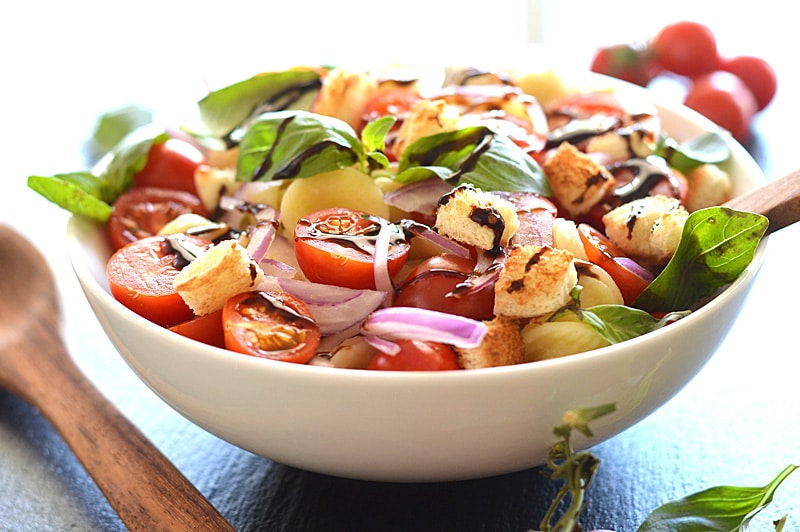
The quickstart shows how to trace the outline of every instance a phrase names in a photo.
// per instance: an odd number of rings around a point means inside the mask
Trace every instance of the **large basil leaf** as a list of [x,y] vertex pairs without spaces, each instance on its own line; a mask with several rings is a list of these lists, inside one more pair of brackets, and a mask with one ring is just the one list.
[[364,160],[363,147],[355,131],[343,120],[302,111],[282,111],[261,115],[247,130],[240,143],[240,152],[237,169],[237,180],[248,181],[266,181],[310,176],[348,166]]
[[712,207],[693,212],[686,221],[679,246],[667,266],[634,302],[633,306],[650,312],[684,310],[691,308],[703,298],[712,295],[735,280],[752,261],[756,249],[768,226],[768,219],[762,215],[730,209],[725,207]]
[[747,487],[721,486],[708,489],[667,503],[654,510],[638,528],[636,532],[672,532],[678,530],[682,532],[706,532],[711,531],[730,532],[744,530],[753,517],[771,502],[775,492],[782,482],[800,466],[788,465],[770,483],[763,487]]
[[[436,176],[442,177],[453,186],[468,183],[486,191],[532,192],[547,196],[551,195],[551,189],[538,163],[506,136],[498,134],[484,126],[476,126],[424,137],[411,144],[403,153],[399,162],[398,173],[395,179],[405,184]],[[448,171],[446,177],[441,173],[444,168]]]
[[647,312],[642,310],[621,305],[608,304],[595,306],[585,309],[579,309],[573,310],[584,322],[588,324],[607,341],[612,344],[619,343],[659,329],[689,314],[688,311],[670,313],[659,319]]
[[200,117],[211,135],[222,138],[241,126],[249,119],[264,112],[291,109],[308,110],[320,86],[320,74],[312,70],[289,70],[260,75],[241,81],[210,93],[198,102]]

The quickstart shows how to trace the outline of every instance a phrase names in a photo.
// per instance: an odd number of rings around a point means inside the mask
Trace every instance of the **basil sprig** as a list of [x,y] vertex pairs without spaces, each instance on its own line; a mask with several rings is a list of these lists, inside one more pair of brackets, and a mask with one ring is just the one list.
[[[770,504],[778,488],[800,466],[788,465],[763,487],[716,486],[666,503],[653,510],[637,529],[637,532],[707,532],[711,531],[728,532],[744,531],[753,518]],[[551,448],[547,459],[548,477],[563,483],[539,525],[541,532],[570,531],[580,529],[579,516],[585,505],[588,489],[601,462],[589,451],[573,451],[571,443],[572,430],[576,430],[588,437],[594,436],[588,423],[616,411],[616,404],[610,403],[596,407],[574,409],[565,413],[560,424],[552,432],[559,439]],[[780,532],[786,520],[786,516],[774,522],[776,532]]]

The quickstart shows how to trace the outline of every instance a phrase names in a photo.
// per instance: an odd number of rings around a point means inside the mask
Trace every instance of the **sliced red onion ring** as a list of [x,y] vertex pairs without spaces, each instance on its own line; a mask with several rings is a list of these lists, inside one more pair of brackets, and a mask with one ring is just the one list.
[[390,302],[394,292],[394,288],[388,267],[389,239],[391,229],[388,223],[379,219],[380,228],[375,241],[375,246],[373,254],[373,271],[376,289],[387,294]]
[[273,242],[277,233],[278,222],[274,220],[259,220],[256,224],[248,227],[249,244],[246,249],[255,262],[261,262],[264,258],[269,248]]
[[331,335],[349,328],[363,320],[383,303],[386,297],[386,293],[375,290],[359,290],[292,279],[280,278],[277,281],[281,289],[301,299],[308,307],[323,335]]
[[441,312],[410,307],[389,307],[374,311],[366,318],[361,328],[361,333],[366,336],[379,336],[385,340],[410,339],[432,341],[468,348],[479,346],[487,332],[488,326],[483,322],[463,317]]
[[378,336],[365,336],[364,338],[367,343],[378,350],[382,352],[393,356],[400,352],[400,346],[396,343]]
[[264,258],[258,263],[265,275],[280,278],[292,278],[296,274],[297,270],[290,265],[282,261],[270,258]]
[[406,185],[401,187],[384,195],[384,200],[387,204],[409,213],[434,214],[436,211],[439,199],[445,194],[451,191],[452,187],[441,179],[437,177],[434,177]]
[[625,268],[649,283],[654,279],[653,274],[633,260],[627,257],[614,257],[614,261]]
[[452,240],[442,235],[426,225],[412,220],[406,220],[402,223],[405,230],[417,237],[425,239],[443,250],[443,252],[465,258],[469,258],[469,249],[459,243]]

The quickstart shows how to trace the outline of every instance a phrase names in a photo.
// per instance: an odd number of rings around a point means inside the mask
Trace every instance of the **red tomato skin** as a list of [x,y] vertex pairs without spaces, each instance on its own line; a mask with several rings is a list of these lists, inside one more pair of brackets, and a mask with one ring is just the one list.
[[401,339],[395,342],[402,348],[397,354],[391,355],[380,352],[374,356],[367,369],[389,371],[431,371],[454,370],[460,369],[455,351],[450,346],[440,343]]
[[613,260],[613,257],[623,256],[620,250],[599,231],[588,224],[580,223],[578,227],[581,240],[589,261],[602,268],[612,277],[620,292],[626,305],[631,305],[650,283]]
[[148,153],[147,161],[144,167],[134,175],[134,187],[158,187],[185,191],[197,195],[197,191],[195,183],[195,172],[199,166],[205,162],[204,156],[195,146],[181,139],[171,138],[166,141],[154,143]]
[[759,57],[743,55],[721,60],[721,69],[736,75],[745,83],[752,92],[757,104],[757,111],[763,111],[772,101],[777,91],[777,76],[775,71],[767,61]]
[[478,320],[491,319],[493,315],[494,301],[494,285],[490,284],[474,292],[465,294],[460,297],[446,297],[458,284],[463,282],[475,266],[475,261],[453,255],[442,255],[428,258],[410,272],[406,279],[400,286],[394,302],[394,306],[407,306],[450,313]]
[[729,131],[734,138],[740,142],[745,143],[750,138],[750,129],[753,118],[757,111],[757,103],[751,91],[738,76],[724,71],[716,71],[695,79],[685,97],[684,104],[688,107],[707,117],[721,127]]
[[[355,232],[372,226],[375,222],[369,221],[366,213],[345,208],[332,208],[312,213],[304,217],[296,224],[294,238],[296,259],[308,281],[357,289],[375,289],[374,257],[370,254],[350,246],[340,244],[334,239],[321,239],[314,236],[314,227],[320,227],[326,220],[341,219],[351,222]],[[406,262],[410,249],[410,244],[405,240],[398,242],[388,253],[388,268],[390,276],[395,277]],[[355,234],[346,230],[343,236]]]
[[[169,248],[165,237],[154,236],[138,240],[116,251],[108,261],[106,273],[111,293],[123,305],[145,318],[163,327],[170,327],[194,318],[194,314],[175,290],[172,282],[180,270],[174,266],[175,254],[164,251]],[[209,243],[197,237],[187,237],[196,245],[207,248]]]
[[718,59],[716,38],[711,30],[706,26],[700,23],[691,21],[680,21],[663,27],[657,34],[651,43],[657,61],[664,69],[683,76],[694,77],[713,71],[717,66]]
[[208,215],[201,201],[196,195],[183,191],[153,187],[134,187],[125,192],[114,202],[108,224],[108,230],[111,243],[114,249],[118,249],[136,240],[156,235],[166,224],[180,214],[192,212],[204,216]]
[[660,73],[661,67],[653,60],[652,55],[647,47],[630,44],[621,44],[598,48],[595,53],[590,66],[590,71],[610,76],[641,86],[646,86]]
[[196,317],[189,320],[170,327],[170,330],[188,338],[213,346],[221,348],[225,348],[224,333],[222,323],[222,310],[209,314]]
[[[225,347],[232,351],[247,355],[293,363],[305,364],[313,357],[320,342],[321,334],[307,306],[299,299],[286,292],[271,291],[273,292],[243,292],[228,299],[222,310],[222,323]],[[265,349],[251,341],[247,331],[255,331],[260,339],[268,337],[276,332],[291,336],[296,340],[298,335],[304,335],[298,344],[288,349]],[[277,307],[274,302],[286,307],[288,311]]]

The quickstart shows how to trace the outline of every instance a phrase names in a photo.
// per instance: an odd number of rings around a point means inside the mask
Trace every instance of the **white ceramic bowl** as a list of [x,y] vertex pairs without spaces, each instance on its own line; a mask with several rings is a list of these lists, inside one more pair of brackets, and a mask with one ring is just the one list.
[[[592,423],[593,439],[574,438],[574,446],[581,449],[615,436],[658,409],[691,380],[709,359],[734,323],[763,260],[766,238],[750,266],[731,287],[704,308],[668,327],[624,343],[579,355],[518,366],[452,372],[387,372],[336,369],[292,364],[240,355],[194,342],[148,322],[114,300],[107,289],[105,263],[110,254],[103,229],[85,220],[72,218],[68,231],[70,257],[79,281],[104,330],[131,368],[152,390],[182,415],[206,430],[246,450],[295,467],[337,476],[380,481],[446,481],[502,474],[543,464],[555,438],[551,432],[568,409],[616,403],[617,411]],[[715,126],[682,106],[659,106],[665,130],[681,141]],[[733,158],[728,169],[734,177],[736,194],[765,184],[763,173],[742,147],[732,142]]]

